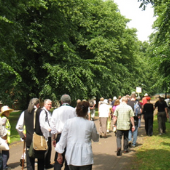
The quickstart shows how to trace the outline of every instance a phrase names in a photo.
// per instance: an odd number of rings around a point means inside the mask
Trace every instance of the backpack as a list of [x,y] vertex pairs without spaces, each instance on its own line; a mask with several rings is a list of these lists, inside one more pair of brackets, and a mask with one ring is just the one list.
[[4,126],[3,125],[2,118],[0,116],[0,137],[4,136],[6,132],[6,130]]
[[134,112],[135,116],[139,115],[140,113],[140,107],[138,103],[138,100],[135,104],[134,102]]

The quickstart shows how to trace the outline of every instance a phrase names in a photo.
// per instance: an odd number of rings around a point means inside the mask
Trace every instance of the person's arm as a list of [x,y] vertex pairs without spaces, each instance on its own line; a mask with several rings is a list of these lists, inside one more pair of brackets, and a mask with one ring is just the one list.
[[63,160],[63,157],[61,153],[58,153],[58,155],[57,160],[59,164],[62,164]]
[[67,143],[68,128],[68,122],[67,124],[68,119],[65,124],[60,138],[59,142],[57,142],[55,149],[56,152],[62,154],[63,153]]
[[134,112],[130,106],[130,119],[132,126],[132,133],[135,129],[134,118]]
[[88,120],[91,120],[90,107],[88,107]]
[[51,129],[52,141],[54,147],[56,147],[56,134],[58,133],[56,127],[56,120],[57,110],[54,110],[51,118],[50,125]]
[[131,120],[132,128],[132,133],[135,129],[134,120],[134,117],[131,117],[130,120]]
[[94,123],[95,122],[91,122],[93,123],[92,135],[92,139],[94,142],[98,142],[99,140],[99,135],[96,129],[96,127]]
[[113,126],[114,125],[116,128],[117,116],[114,116]]
[[24,111],[23,111],[20,116],[16,126],[16,131],[17,129],[18,133],[23,140],[25,140],[26,137],[23,132],[24,130]]
[[169,118],[167,107],[165,107],[165,109],[166,117]]
[[[51,129],[48,122],[46,122],[46,116],[48,117],[48,113],[46,113],[46,111],[44,110],[42,110],[39,117],[40,126],[42,131],[43,131],[45,130],[50,132],[51,131]],[[47,114],[47,115],[46,115]]]
[[110,116],[110,109],[108,105],[108,119]]

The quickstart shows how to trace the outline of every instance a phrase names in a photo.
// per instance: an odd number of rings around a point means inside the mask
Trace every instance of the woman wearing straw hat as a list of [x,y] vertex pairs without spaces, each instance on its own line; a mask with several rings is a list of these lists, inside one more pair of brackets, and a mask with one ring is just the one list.
[[[13,110],[14,109],[12,109],[7,106],[4,106],[1,108],[1,112],[2,124],[6,130],[6,131],[5,135],[1,137],[3,141],[4,139],[5,141],[9,146],[10,142],[10,132],[11,126],[9,122],[8,118],[10,114]],[[9,147],[7,146],[5,150],[2,150],[3,165],[3,169],[7,169],[8,167],[7,162],[9,158]]]

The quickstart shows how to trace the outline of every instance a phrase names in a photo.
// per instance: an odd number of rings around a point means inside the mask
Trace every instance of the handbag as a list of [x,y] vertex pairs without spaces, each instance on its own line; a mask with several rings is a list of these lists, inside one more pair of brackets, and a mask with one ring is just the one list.
[[38,151],[46,151],[48,148],[47,142],[44,136],[41,136],[37,134],[34,132],[33,137],[33,148]]
[[2,139],[1,137],[0,140],[0,150],[4,150],[5,151],[9,150],[9,147],[7,143],[6,144],[6,140]]
[[30,146],[28,154],[29,154],[29,157],[33,158],[44,159],[45,154],[46,150],[44,151],[36,151],[33,147],[33,141]]
[[34,131],[32,140],[33,146],[34,149],[38,151],[46,151],[48,149],[48,145],[46,140],[45,137],[40,135],[36,134],[35,129],[36,115],[36,110],[35,108],[34,115]]

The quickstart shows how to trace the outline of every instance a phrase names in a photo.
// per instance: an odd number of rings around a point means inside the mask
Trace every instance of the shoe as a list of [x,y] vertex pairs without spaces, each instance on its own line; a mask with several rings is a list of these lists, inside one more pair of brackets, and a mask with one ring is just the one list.
[[130,147],[134,148],[137,146],[133,145]]
[[106,136],[105,134],[103,138],[107,138],[107,134]]
[[55,166],[51,164],[47,166],[44,167],[47,169],[53,168]]
[[121,149],[118,149],[117,154],[117,156],[121,156]]
[[131,141],[130,143],[129,141],[128,147],[131,147],[132,145]]
[[100,135],[100,138],[102,138],[102,135]]
[[11,170],[11,167],[9,167],[8,164],[4,170]]
[[129,151],[127,150],[125,150],[124,153],[129,153]]

